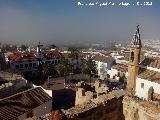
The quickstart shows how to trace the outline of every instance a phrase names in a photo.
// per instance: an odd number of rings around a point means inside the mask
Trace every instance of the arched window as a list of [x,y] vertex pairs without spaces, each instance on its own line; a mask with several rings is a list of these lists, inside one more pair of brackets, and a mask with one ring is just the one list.
[[131,55],[131,60],[133,63],[134,57],[134,52],[132,50]]

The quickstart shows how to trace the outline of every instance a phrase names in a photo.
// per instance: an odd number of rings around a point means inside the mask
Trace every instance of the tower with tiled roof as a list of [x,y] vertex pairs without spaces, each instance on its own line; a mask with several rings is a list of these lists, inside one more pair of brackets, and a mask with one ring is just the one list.
[[139,24],[137,27],[136,33],[134,35],[132,42],[131,41],[130,55],[128,67],[128,76],[127,85],[127,89],[129,92],[133,92],[134,93],[136,85],[136,79],[138,74],[139,66],[140,58],[141,48],[142,48],[140,35]]

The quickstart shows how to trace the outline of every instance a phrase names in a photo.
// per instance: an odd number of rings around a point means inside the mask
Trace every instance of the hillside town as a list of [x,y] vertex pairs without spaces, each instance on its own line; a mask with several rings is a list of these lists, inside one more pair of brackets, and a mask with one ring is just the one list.
[[67,48],[58,47],[55,45],[51,45],[46,47],[39,42],[36,46],[28,46],[26,45],[18,46],[3,44],[0,45],[0,119],[3,120],[159,120],[160,118],[160,62],[159,51],[155,50],[155,46],[146,47],[141,39],[140,30],[140,26],[138,25],[131,41],[130,39],[130,44],[125,47],[117,43],[112,48],[106,49],[102,49],[92,47],[84,48],[69,47]]

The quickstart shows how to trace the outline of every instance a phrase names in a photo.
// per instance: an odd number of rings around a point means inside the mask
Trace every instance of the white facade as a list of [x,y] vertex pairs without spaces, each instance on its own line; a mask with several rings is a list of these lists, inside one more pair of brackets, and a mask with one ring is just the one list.
[[148,100],[148,96],[149,98],[148,93],[150,88],[153,87],[154,93],[160,94],[160,84],[150,81],[146,79],[137,78],[136,80],[136,84],[135,95],[140,98],[143,99]]
[[[13,62],[10,63],[10,67],[15,70],[23,72],[32,72],[38,69],[39,62],[37,62],[39,61],[35,59],[31,60],[24,59],[24,60]],[[55,65],[60,63],[60,58],[56,58],[54,59],[45,59],[44,58],[43,63],[47,64],[51,64]]]
[[118,59],[115,59],[116,63],[120,64],[124,64],[129,62],[128,61],[123,59],[122,60]]
[[98,76],[100,76],[105,72],[107,72],[107,61],[106,63],[99,61],[95,61],[95,62],[97,66]]
[[10,67],[15,70],[18,70],[24,72],[28,71],[32,71],[36,70],[38,65],[38,61],[35,59],[30,61],[28,60],[24,60],[18,61],[11,63],[10,62]]
[[69,59],[71,65],[72,63],[73,66],[74,71],[76,69],[80,69],[80,67],[81,61],[79,57],[78,59],[70,60]]
[[123,55],[119,55],[117,51],[117,53],[113,52],[112,54],[111,52],[111,55],[115,60],[116,63],[123,64],[128,63],[128,61],[124,59],[124,56]]
[[44,87],[33,85],[35,84],[32,84],[34,88],[41,87],[51,98],[52,96],[52,90],[48,90],[43,88]]
[[[111,67],[110,71],[107,67],[107,63],[96,61],[98,73],[98,75],[102,81],[103,80],[106,78],[107,78],[107,73],[110,77],[108,78],[113,79],[119,80],[120,76],[119,78],[118,73],[119,71],[116,69]],[[126,77],[126,74],[125,75]]]
[[151,67],[139,65],[139,67],[144,68],[150,70],[157,71],[155,72],[160,72],[160,69]]
[[[160,84],[155,82],[148,79],[144,79],[140,78],[137,77],[136,81],[136,85],[135,94],[136,96],[142,99],[148,100],[149,98],[149,91],[152,86],[154,93],[160,94]],[[158,72],[160,72],[160,69],[146,66],[140,65],[138,66],[141,68],[142,68],[153,71]]]
[[117,75],[118,75],[118,70],[116,69],[110,68],[112,69],[107,71],[109,72],[107,72],[110,76],[110,78],[112,78]]

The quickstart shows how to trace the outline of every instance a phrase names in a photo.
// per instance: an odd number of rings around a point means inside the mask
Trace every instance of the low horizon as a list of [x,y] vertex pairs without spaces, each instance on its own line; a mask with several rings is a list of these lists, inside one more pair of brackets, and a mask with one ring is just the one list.
[[[160,29],[159,20],[160,22],[160,16],[158,12],[160,10],[159,1],[153,1],[153,6],[112,6],[100,7],[86,6],[78,6],[77,2],[84,2],[84,0],[72,0],[69,2],[62,0],[61,1],[57,0],[53,1],[49,0],[15,0],[0,0],[0,18],[1,16],[0,25],[0,43],[10,43],[18,45],[24,44],[31,45],[36,44],[40,41],[44,45],[50,44],[63,45],[70,45],[79,44],[84,45],[94,43],[96,44],[101,43],[110,43],[114,41],[124,42],[131,41],[132,37],[135,32],[137,24],[141,25],[140,26],[140,31],[142,36],[142,40],[147,39],[155,40],[160,39],[159,33]],[[91,2],[95,2],[95,0],[91,0]],[[118,0],[111,0],[116,2]]]

